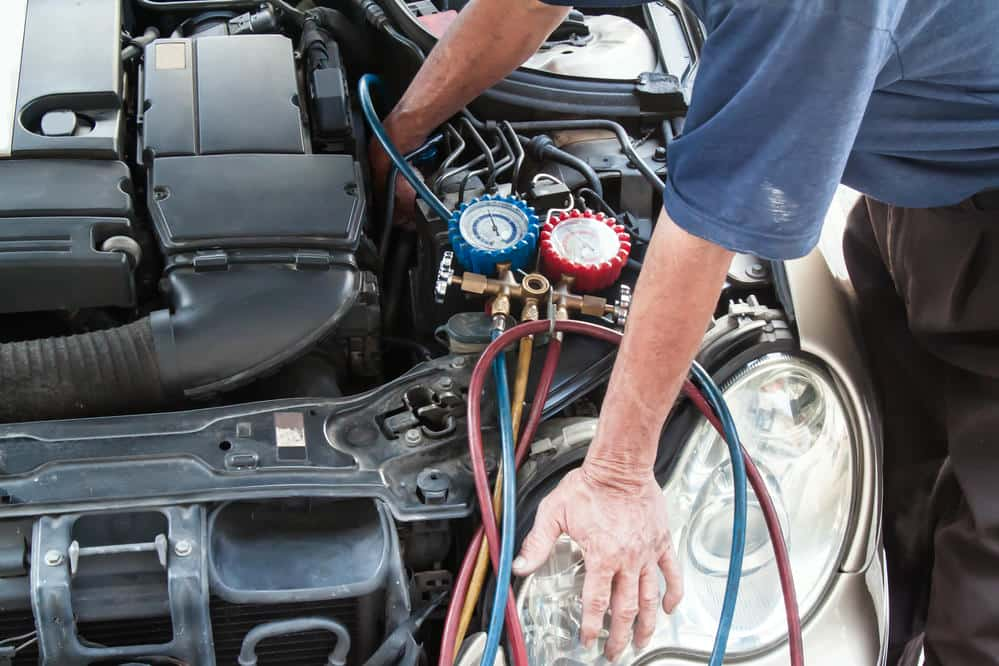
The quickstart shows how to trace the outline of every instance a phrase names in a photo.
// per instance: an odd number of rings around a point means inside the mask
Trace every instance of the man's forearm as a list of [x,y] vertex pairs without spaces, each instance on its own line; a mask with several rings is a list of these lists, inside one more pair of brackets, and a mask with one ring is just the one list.
[[684,232],[663,212],[645,257],[644,266],[637,285],[626,330],[603,405],[597,435],[587,457],[585,468],[589,474],[602,482],[620,486],[624,489],[637,480],[646,478],[654,466],[661,429],[698,347],[715,306],[720,289],[732,258],[731,252]]
[[567,7],[545,5],[538,0],[473,0],[464,9],[434,49],[391,114],[386,120],[388,130],[402,150],[413,149],[436,127],[453,115],[489,87],[523,63],[561,22],[569,11]]

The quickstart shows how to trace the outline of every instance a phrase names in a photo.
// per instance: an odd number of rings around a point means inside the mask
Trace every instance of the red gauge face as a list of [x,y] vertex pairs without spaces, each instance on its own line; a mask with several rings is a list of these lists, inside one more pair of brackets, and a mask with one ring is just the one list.
[[614,258],[620,249],[620,240],[615,230],[600,220],[590,217],[569,218],[554,227],[551,236],[552,246],[556,253],[571,262],[587,266],[597,266]]
[[596,291],[607,287],[617,281],[630,253],[630,238],[622,226],[618,225],[614,219],[589,211],[570,211],[548,221],[541,232],[541,259],[543,272],[555,283],[564,276],[573,277],[575,290],[581,292]]

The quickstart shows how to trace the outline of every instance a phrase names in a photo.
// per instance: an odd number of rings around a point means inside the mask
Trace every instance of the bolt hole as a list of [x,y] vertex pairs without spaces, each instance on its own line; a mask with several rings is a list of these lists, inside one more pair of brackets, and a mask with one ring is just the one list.
[[318,414],[317,410],[313,409],[309,409],[308,412],[309,416],[313,416],[314,417],[318,415]]
[[436,481],[439,477],[437,473],[431,473],[430,476],[431,479]]
[[570,50],[566,50],[562,52],[562,55],[570,55],[574,54],[574,51]]
[[225,451],[229,451],[232,447],[232,443],[228,440],[222,440],[219,444],[220,450]]

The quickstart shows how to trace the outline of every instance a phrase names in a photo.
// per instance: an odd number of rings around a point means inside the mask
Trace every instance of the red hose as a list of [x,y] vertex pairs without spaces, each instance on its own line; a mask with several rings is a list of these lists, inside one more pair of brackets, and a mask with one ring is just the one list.
[[474,567],[476,555],[481,546],[483,535],[483,531],[480,526],[476,531],[471,543],[463,559],[459,574],[451,591],[451,598],[446,616],[439,657],[438,666],[452,666],[454,659],[455,644],[462,605],[462,601],[466,596]]
[[[490,497],[481,430],[481,396],[492,361],[498,354],[521,338],[546,332],[553,323],[546,320],[521,323],[500,335],[484,350],[473,371],[469,387],[467,411],[470,455],[485,536],[488,542],[494,566],[498,558],[499,537]],[[789,645],[792,666],[804,666],[800,621],[789,557],[774,507],[761,475],[743,448],[748,477],[764,513],[777,563],[788,623]],[[604,327],[580,321],[559,321],[554,324],[556,331],[583,334],[616,345],[620,344],[623,334]],[[685,393],[708,420],[717,428],[721,425],[701,394],[688,379],[683,387]],[[510,614],[512,594],[508,599],[506,618],[508,633],[512,641],[517,637],[523,640],[519,619],[516,613]],[[530,428],[532,419],[540,417],[541,408],[536,406],[547,394],[541,385],[535,398],[524,435],[534,435]],[[514,653],[514,665],[527,666],[525,650],[524,656]],[[526,453],[525,436],[518,447],[518,462]],[[454,594],[451,606],[458,606],[454,619],[455,629],[461,603]],[[465,560],[474,566],[474,550],[470,562],[467,555]],[[451,666],[451,662],[442,660],[440,666]],[[449,609],[448,620],[453,615]],[[449,651],[453,655],[453,644]]]
[[[792,666],[803,666],[804,661],[802,633],[798,606],[788,552],[776,510],[762,477],[747,451],[742,446],[742,453],[745,464],[747,477],[761,507],[774,550],[784,602],[788,629],[789,649]],[[686,394],[721,436],[726,436],[718,418],[713,412],[704,397],[689,380],[685,380],[684,390]]]
[[[481,525],[477,530],[463,560],[452,594],[446,617],[438,666],[452,666],[457,648],[455,644],[461,610],[475,565],[476,555],[481,546],[484,531]],[[561,352],[561,340],[552,336],[538,382],[536,396],[532,403],[516,452],[516,463],[518,468],[525,458],[541,421],[545,397],[550,391]],[[515,666],[528,666],[526,647],[518,615],[514,606],[512,619],[510,607],[511,594],[506,611],[509,637],[514,654],[512,661]],[[495,564],[497,556],[491,549],[491,558]],[[498,537],[490,543],[498,543]],[[495,518],[492,523],[495,531]]]

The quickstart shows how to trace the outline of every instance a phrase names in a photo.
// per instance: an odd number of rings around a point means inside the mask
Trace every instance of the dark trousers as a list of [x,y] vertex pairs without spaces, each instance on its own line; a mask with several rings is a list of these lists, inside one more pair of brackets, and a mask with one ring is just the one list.
[[999,211],[971,200],[957,206],[932,209],[905,209],[862,198],[851,214],[844,240],[845,259],[858,297],[863,332],[884,414],[884,539],[888,560],[891,612],[889,665],[894,663],[908,640],[923,633],[928,666],[999,666]]

